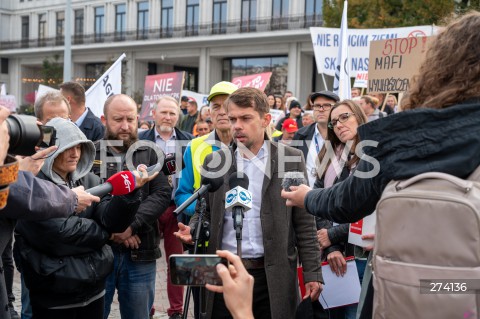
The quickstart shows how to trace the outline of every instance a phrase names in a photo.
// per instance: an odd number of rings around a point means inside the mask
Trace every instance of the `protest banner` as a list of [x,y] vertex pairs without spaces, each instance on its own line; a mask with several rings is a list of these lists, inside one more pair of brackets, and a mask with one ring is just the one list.
[[[348,29],[348,45],[349,49],[348,53],[350,68],[350,77],[356,76],[357,72],[368,72],[370,43],[372,41],[398,38],[424,36],[429,36],[436,33],[438,28],[434,26],[417,26],[413,27],[394,28],[384,29]],[[310,29],[317,67],[319,73],[324,73],[331,76],[335,76],[335,70],[338,51],[340,44],[340,29],[336,28],[326,28],[312,27]]]
[[357,72],[356,76],[355,77],[355,81],[353,87],[360,88],[367,88],[368,86],[368,72]]
[[145,81],[143,102],[140,114],[140,119],[144,121],[149,121],[153,120],[152,115],[152,110],[155,106],[157,101],[163,96],[170,96],[179,101],[180,101],[184,77],[184,71],[180,72],[176,72],[168,73],[146,76]]
[[198,111],[204,105],[208,105],[209,103],[207,99],[208,97],[208,95],[195,92],[187,90],[183,90],[181,94],[181,96],[184,96],[191,97],[195,99],[197,103]]
[[231,82],[238,86],[238,88],[245,87],[253,87],[263,91],[268,84],[269,83],[272,72],[264,72],[266,73],[262,73],[251,75],[249,75],[238,77],[233,78]]
[[407,38],[401,38],[377,41],[372,41],[369,59],[370,59],[370,67],[368,77],[368,89],[369,93],[393,93],[404,92],[408,89],[410,79],[418,70],[426,52],[429,44],[431,41],[431,37],[409,37]]
[[125,53],[120,56],[100,78],[85,92],[86,101],[86,105],[97,117],[101,117],[103,114],[103,109],[105,101],[112,95],[121,93],[121,74],[122,60],[126,57]]
[[0,105],[5,106],[11,112],[17,112],[17,106],[16,97],[13,95],[0,95]]

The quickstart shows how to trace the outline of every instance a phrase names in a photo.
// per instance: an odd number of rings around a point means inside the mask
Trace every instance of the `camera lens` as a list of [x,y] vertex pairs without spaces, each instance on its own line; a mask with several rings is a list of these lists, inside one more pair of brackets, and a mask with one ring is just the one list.
[[8,153],[18,155],[28,156],[35,153],[35,147],[42,139],[43,135],[37,124],[37,120],[34,116],[20,115],[10,115],[6,121],[8,128],[10,139]]

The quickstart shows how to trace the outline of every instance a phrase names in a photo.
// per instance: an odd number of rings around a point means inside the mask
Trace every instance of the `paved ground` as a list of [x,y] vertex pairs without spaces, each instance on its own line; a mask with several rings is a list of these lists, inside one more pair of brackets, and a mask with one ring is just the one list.
[[[166,287],[167,271],[164,249],[163,248],[163,238],[160,244],[162,252],[162,258],[157,261],[156,291],[154,306],[155,306],[156,312],[154,316],[155,319],[168,319],[167,310],[169,306]],[[20,280],[19,275],[20,274],[16,273],[15,277],[13,290],[16,297],[15,307],[19,312],[21,308],[20,297]],[[119,311],[117,299],[115,296],[109,319],[121,319]],[[193,318],[193,301],[190,301],[190,309],[189,313],[188,318]]]

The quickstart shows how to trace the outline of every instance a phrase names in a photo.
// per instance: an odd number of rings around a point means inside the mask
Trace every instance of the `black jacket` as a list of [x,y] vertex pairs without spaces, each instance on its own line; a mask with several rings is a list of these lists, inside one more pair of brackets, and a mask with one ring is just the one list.
[[92,141],[96,141],[104,138],[105,128],[102,123],[100,119],[94,115],[92,111],[88,108],[87,107],[88,111],[87,114],[82,123],[80,127],[79,125],[80,130],[84,133],[87,138],[88,139]]
[[[365,124],[358,128],[358,133],[362,141],[378,142],[377,147],[364,147],[363,150],[367,156],[363,156],[357,167],[356,172],[343,181],[327,189],[319,189],[308,192],[304,202],[307,211],[314,215],[341,223],[354,222],[372,213],[386,185],[392,180],[402,180],[426,172],[442,172],[462,178],[466,178],[480,163],[480,99],[474,99],[461,104],[442,109],[419,109],[397,113],[382,119]],[[362,178],[358,172],[369,172],[376,168],[380,171],[372,177]]]
[[299,145],[294,144],[294,147],[302,151],[302,152],[304,156],[305,160],[307,160],[308,153],[311,141],[312,141],[314,133],[315,133],[315,127],[316,123],[313,123],[309,125],[301,128],[296,132],[293,138],[294,141],[304,141]]
[[[15,248],[20,257],[20,265],[26,284],[30,291],[31,302],[46,307],[62,306],[85,302],[97,295],[105,289],[105,279],[113,268],[113,253],[107,244],[111,233],[124,231],[128,226],[133,218],[140,204],[141,191],[137,190],[128,195],[113,197],[109,195],[103,197],[100,203],[92,205],[79,214],[73,214],[68,217],[50,219],[42,221],[31,221],[21,220],[17,223]],[[87,189],[96,186],[100,183],[100,179],[92,173],[89,173],[70,187],[83,186]],[[44,179],[48,179],[41,171],[37,177]],[[81,272],[82,276],[77,276],[78,272],[73,272],[69,269],[76,269]],[[123,211],[122,219],[118,214],[119,209]]]
[[[276,125],[275,129],[279,131],[283,130],[282,129],[282,126],[283,124],[286,119],[290,118],[290,113],[287,113],[286,116],[281,119]],[[303,128],[302,115],[301,113],[298,117],[297,115],[296,121],[298,129]],[[303,114],[303,111],[302,112]]]
[[[161,252],[159,247],[160,239],[158,227],[158,218],[166,209],[170,205],[172,189],[169,184],[166,176],[161,172],[156,178],[146,184],[141,188],[142,194],[142,201],[133,221],[130,225],[133,235],[137,234],[140,238],[141,242],[138,249],[130,250],[131,259],[135,261],[152,261],[161,257]],[[105,180],[117,172],[125,170],[130,170],[126,163],[125,154],[121,154],[121,160],[119,154],[115,154],[111,152],[110,148],[101,149],[102,141],[95,142],[96,152],[96,158],[92,170],[95,174]],[[138,165],[143,164],[150,166],[157,164],[157,157],[154,149],[147,147],[141,147],[133,152],[131,160],[135,169]],[[113,244],[112,248],[122,251],[126,249],[123,245],[119,245]],[[101,168],[106,169],[106,176],[102,176]],[[115,156],[121,163],[119,166],[115,161]],[[101,162],[104,158],[108,161],[104,163]],[[118,213],[123,213],[123,209],[120,209]]]

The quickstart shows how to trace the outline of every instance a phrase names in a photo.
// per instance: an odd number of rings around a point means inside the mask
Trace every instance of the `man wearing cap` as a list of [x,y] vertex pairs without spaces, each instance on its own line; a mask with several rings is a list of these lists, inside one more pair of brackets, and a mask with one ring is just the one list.
[[[175,202],[178,207],[184,202],[201,186],[200,181],[201,177],[199,169],[203,163],[206,156],[214,151],[219,150],[221,146],[226,147],[231,144],[232,138],[231,125],[223,104],[230,94],[237,90],[237,86],[230,82],[223,81],[212,86],[210,93],[207,99],[209,102],[211,118],[214,127],[213,131],[206,135],[193,139],[184,152],[184,167],[181,173],[178,186],[175,192]],[[184,224],[188,224],[189,219],[195,212],[195,208],[196,202],[194,202],[181,213],[178,217],[179,222],[179,227],[185,227]],[[199,318],[199,304],[196,298],[196,292],[194,289],[195,313],[195,318]]]
[[302,109],[300,104],[301,103],[296,100],[292,100],[289,106],[289,113],[282,119],[278,122],[276,126],[276,130],[280,131],[282,130],[282,126],[284,121],[289,118],[295,120],[298,128],[302,128],[303,127],[302,120]]
[[328,119],[332,106],[339,101],[339,97],[335,93],[328,91],[320,91],[311,95],[311,99],[314,118],[316,122],[308,126],[299,129],[293,138],[292,146],[302,151],[306,162],[306,166],[308,177],[309,186],[313,188],[316,178],[316,159],[318,158],[318,154],[322,148],[327,134],[327,129]]
[[195,99],[191,97],[188,98],[187,110],[187,114],[182,118],[180,126],[180,130],[187,132],[191,134],[192,134],[193,130],[193,128],[197,119],[199,113],[198,111],[198,107],[197,103]]
[[288,118],[283,122],[282,127],[282,134],[279,136],[273,139],[274,141],[283,143],[287,145],[289,145],[291,142],[295,134],[298,130],[298,126],[295,120]]

